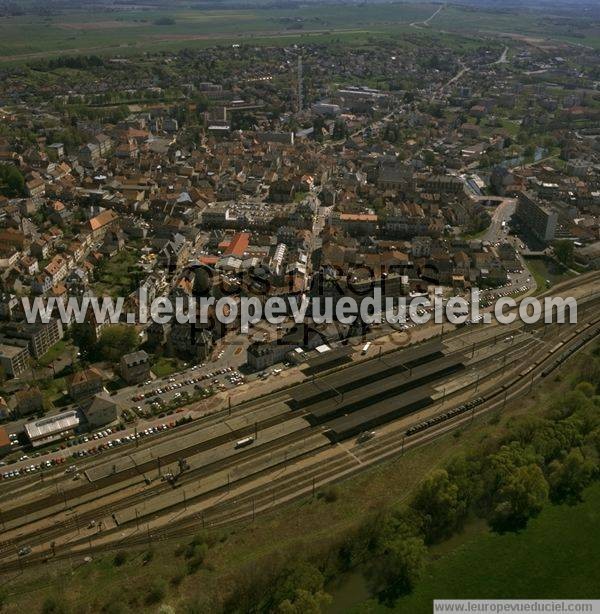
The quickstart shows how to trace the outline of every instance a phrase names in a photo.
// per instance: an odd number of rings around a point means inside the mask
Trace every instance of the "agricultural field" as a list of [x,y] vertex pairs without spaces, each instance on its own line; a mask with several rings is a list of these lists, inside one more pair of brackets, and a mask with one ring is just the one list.
[[527,41],[535,45],[541,45],[548,40],[600,47],[600,25],[593,20],[563,20],[549,16],[541,20],[534,12],[524,11],[516,15],[514,11],[480,11],[467,7],[449,6],[437,13],[439,5],[427,3],[375,4],[358,6],[349,5],[340,10],[339,5],[320,4],[289,8],[262,8],[258,5],[252,8],[212,9],[188,8],[132,10],[76,10],[41,16],[34,14],[4,17],[0,24],[0,61],[12,62],[63,54],[116,53],[124,55],[136,52],[166,50],[253,41],[259,44],[274,44],[310,39],[318,42],[339,34],[361,38],[366,35],[399,36],[408,32],[459,33],[465,35],[501,35]]
[[527,42],[540,47],[547,45],[547,41],[561,41],[598,48],[600,44],[600,23],[596,20],[583,17],[581,19],[567,18],[545,14],[541,16],[538,10],[525,10],[521,11],[507,10],[480,10],[470,7],[462,7],[450,5],[433,19],[430,26],[442,30],[447,30],[469,34],[499,34]]
[[23,60],[39,57],[48,53],[56,55],[67,53],[121,53],[181,48],[187,46],[206,46],[210,44],[247,41],[247,39],[272,39],[306,36],[320,36],[337,32],[350,32],[385,31],[397,28],[408,28],[412,21],[425,19],[433,10],[430,4],[416,5],[393,4],[369,6],[367,21],[363,7],[347,7],[341,12],[338,7],[326,5],[301,9],[201,10],[100,12],[75,11],[53,16],[40,17],[29,15],[5,18],[0,25],[0,59],[7,61]]

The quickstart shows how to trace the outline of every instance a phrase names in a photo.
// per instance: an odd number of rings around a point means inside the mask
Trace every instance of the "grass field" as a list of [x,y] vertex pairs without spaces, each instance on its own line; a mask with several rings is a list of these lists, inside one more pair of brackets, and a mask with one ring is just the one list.
[[170,375],[184,368],[182,361],[175,358],[159,357],[152,365],[151,371],[158,377],[162,378]]
[[455,549],[431,564],[425,579],[411,596],[401,599],[392,611],[403,614],[429,614],[432,610],[432,599],[437,598],[459,599],[466,598],[507,598],[588,599],[600,597],[600,565],[594,553],[600,548],[600,484],[595,484],[586,493],[584,502],[575,506],[549,506],[520,533],[500,535],[488,532],[472,535]]
[[334,594],[334,600],[326,614],[340,614],[344,612],[378,614],[431,614],[433,599],[517,599],[521,598],[558,599],[562,598],[587,599],[600,597],[600,587],[596,580],[600,571],[600,565],[589,555],[600,547],[600,484],[595,484],[585,492],[584,502],[574,506],[549,506],[521,532],[501,535],[489,531],[483,522],[472,522],[463,533],[431,550],[432,558],[424,578],[412,594],[399,600],[393,608],[386,607],[369,600],[357,605],[348,602],[352,595],[365,597],[366,586],[362,577],[356,574],[340,585]]
[[[526,258],[527,267],[531,273],[536,282],[537,288],[537,293],[545,291],[550,287],[573,276],[573,273],[568,270],[561,271],[553,261],[548,262],[539,258]],[[546,281],[550,282],[549,286]]]
[[101,265],[99,273],[97,275],[97,280],[92,287],[98,296],[109,296],[113,297],[126,296],[131,292],[134,272],[138,271],[139,263],[139,256],[138,252],[134,250],[125,249],[120,252]]
[[448,6],[430,23],[431,27],[467,33],[498,33],[544,39],[549,38],[555,41],[562,41],[592,46],[598,48],[600,41],[600,24],[593,20],[579,19],[580,15],[574,13],[569,15],[569,20],[563,16],[555,16],[545,13],[541,15],[539,10],[524,10],[520,11],[504,10],[478,10],[472,7]]

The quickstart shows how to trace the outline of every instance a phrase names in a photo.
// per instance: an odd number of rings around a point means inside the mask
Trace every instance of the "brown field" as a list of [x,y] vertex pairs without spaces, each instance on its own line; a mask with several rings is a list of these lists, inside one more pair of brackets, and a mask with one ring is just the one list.
[[[240,31],[222,32],[211,34],[155,34],[148,36],[148,39],[154,39],[160,41],[183,41],[206,40],[218,40],[227,37],[249,38],[274,37],[281,38],[313,35],[330,34],[332,31],[327,29],[315,30],[294,29],[292,30],[253,31],[238,32]],[[368,32],[367,30],[343,29],[334,31],[336,33],[348,34],[349,33],[364,33]]]
[[88,31],[108,29],[139,27],[147,24],[140,23],[129,21],[105,20],[107,21],[85,22],[65,22],[57,23],[56,26],[62,29],[69,30]]

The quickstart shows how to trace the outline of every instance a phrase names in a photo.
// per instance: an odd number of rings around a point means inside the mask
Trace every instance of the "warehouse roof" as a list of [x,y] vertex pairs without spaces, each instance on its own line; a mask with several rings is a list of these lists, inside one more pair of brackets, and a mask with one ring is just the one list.
[[32,422],[25,425],[25,430],[28,437],[32,442],[42,439],[51,438],[60,434],[66,431],[70,431],[79,426],[80,420],[77,410],[71,410],[66,412],[61,413]]

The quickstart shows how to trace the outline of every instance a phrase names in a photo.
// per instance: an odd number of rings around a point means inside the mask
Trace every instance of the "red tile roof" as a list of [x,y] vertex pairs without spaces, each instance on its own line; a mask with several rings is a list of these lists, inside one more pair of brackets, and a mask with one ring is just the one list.
[[229,256],[242,257],[246,251],[248,247],[250,240],[250,233],[237,233],[232,239],[229,245],[225,251],[223,256]]

